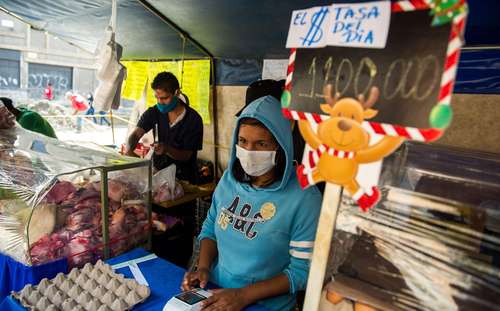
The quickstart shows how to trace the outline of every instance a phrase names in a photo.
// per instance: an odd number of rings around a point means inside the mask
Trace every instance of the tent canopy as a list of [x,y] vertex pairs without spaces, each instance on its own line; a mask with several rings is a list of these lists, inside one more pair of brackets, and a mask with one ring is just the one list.
[[[244,1],[237,0],[118,0],[117,41],[124,45],[124,59],[173,59],[182,57],[183,41],[176,30],[159,17],[163,15],[207,50],[203,51],[187,40],[184,50],[186,58],[196,58],[205,57],[210,54],[217,58],[240,59],[286,58],[288,54],[285,45],[292,10],[327,4],[334,2],[361,2],[354,0],[318,0],[314,1],[300,0],[275,1],[261,0]],[[37,28],[48,31],[85,49],[93,52],[97,43],[102,36],[111,14],[111,0],[0,0],[0,7],[16,15]],[[500,45],[500,19],[496,16],[500,9],[500,0],[469,0],[470,12],[466,35],[467,46],[486,45]]]
[[[188,58],[202,58],[212,56],[216,58],[216,84],[221,85],[246,85],[260,78],[262,70],[262,58],[287,58],[289,53],[285,46],[292,10],[333,3],[362,2],[367,0],[284,0],[280,1],[258,0],[118,0],[117,40],[124,48],[123,60],[158,60]],[[47,31],[88,51],[93,52],[98,42],[102,37],[111,17],[111,0],[0,0],[0,8],[19,17],[36,28]],[[455,92],[470,93],[500,93],[500,19],[496,16],[500,10],[500,0],[467,0],[470,9],[465,36],[466,46],[479,49],[464,52],[460,62]],[[492,51],[483,48],[492,46],[498,48]]]

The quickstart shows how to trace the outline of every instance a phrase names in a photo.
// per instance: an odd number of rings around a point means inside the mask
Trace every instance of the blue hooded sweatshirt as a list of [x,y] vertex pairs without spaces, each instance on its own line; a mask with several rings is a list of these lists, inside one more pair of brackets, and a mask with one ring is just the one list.
[[[290,286],[288,294],[270,298],[258,302],[271,310],[294,310],[296,292],[305,289],[321,204],[321,195],[315,187],[302,190],[297,180],[293,164],[293,148],[290,122],[283,117],[280,104],[274,97],[266,96],[256,100],[246,107],[240,116],[233,137],[233,145],[229,167],[224,174],[214,193],[212,204],[199,237],[200,241],[207,238],[216,241],[218,250],[218,256],[212,267],[210,281],[224,288],[241,288],[259,281],[267,280],[283,273],[288,277]],[[243,118],[253,118],[258,120],[268,128],[286,154],[286,166],[284,174],[280,180],[265,188],[257,188],[247,183],[238,182],[233,175],[232,168],[236,160],[236,145],[239,129],[239,121]]]

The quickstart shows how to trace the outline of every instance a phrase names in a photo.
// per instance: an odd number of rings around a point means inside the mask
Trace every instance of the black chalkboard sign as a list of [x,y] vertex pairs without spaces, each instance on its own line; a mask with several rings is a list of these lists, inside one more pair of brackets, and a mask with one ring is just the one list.
[[378,115],[369,121],[421,128],[429,128],[429,116],[433,107],[437,104],[452,24],[450,23],[439,26],[431,26],[432,18],[428,9],[418,11],[392,13],[386,47],[382,49],[370,49],[346,47],[332,47],[305,49],[297,49],[291,91],[290,110],[321,114],[320,104],[324,103],[323,88],[325,84],[331,84],[342,97],[356,97],[360,94],[367,96],[372,86],[379,87],[380,95],[374,108],[379,111]]

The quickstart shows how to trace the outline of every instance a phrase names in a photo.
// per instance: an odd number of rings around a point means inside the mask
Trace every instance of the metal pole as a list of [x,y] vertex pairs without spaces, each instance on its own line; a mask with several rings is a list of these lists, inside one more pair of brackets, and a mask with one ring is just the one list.
[[105,168],[100,170],[101,172],[101,208],[102,230],[102,238],[104,255],[104,259],[108,259],[110,257],[109,240],[109,214],[108,183],[108,172]]
[[148,189],[147,193],[148,193],[147,214],[148,219],[149,223],[149,228],[147,246],[147,250],[151,252],[152,246],[152,234],[153,230],[152,225],[153,227],[152,218],[152,163],[153,162],[149,161],[148,172]]
[[115,136],[114,125],[112,109],[110,111],[110,119],[112,131],[112,141],[114,146],[116,147],[115,140]]
[[181,71],[181,78],[180,89],[182,90],[183,85],[184,67],[185,48],[186,38],[182,35],[181,34],[182,42],[182,48]]
[[218,126],[217,107],[216,84],[215,67],[215,63],[214,58],[210,58],[211,68],[211,76],[212,98],[212,110],[213,116],[212,120],[213,120],[214,143],[214,176],[216,180],[218,176]]
[[461,48],[461,50],[489,50],[500,49],[500,45],[494,46],[496,45],[488,46],[483,46],[479,45],[477,46],[466,46]]
[[317,311],[319,306],[330,250],[332,240],[337,216],[341,201],[342,193],[342,187],[331,184],[326,184],[326,186],[318,225],[311,264],[309,274],[303,311]]

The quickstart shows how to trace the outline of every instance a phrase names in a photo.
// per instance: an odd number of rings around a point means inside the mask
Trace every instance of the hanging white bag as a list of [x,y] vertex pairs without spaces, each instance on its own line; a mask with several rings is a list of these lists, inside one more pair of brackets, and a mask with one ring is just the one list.
[[97,57],[97,62],[98,69],[96,74],[99,81],[99,85],[95,92],[94,101],[94,105],[97,111],[109,111],[111,108],[118,109],[120,104],[120,100],[121,88],[123,81],[126,77],[126,69],[120,62],[123,48],[115,41],[116,19],[116,15],[117,7],[116,0],[112,0],[112,14],[110,24],[106,29],[104,37],[99,43],[96,51]]

